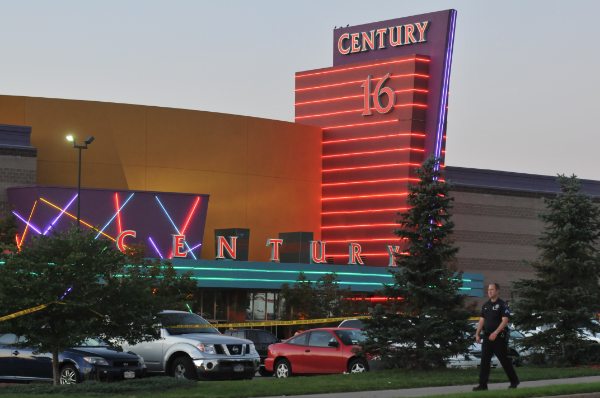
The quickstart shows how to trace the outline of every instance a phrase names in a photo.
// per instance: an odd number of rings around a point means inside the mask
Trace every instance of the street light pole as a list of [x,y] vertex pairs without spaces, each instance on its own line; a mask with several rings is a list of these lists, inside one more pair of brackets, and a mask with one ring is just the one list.
[[66,137],[68,141],[73,142],[73,148],[79,149],[78,173],[78,183],[77,206],[77,227],[79,230],[80,224],[80,208],[81,194],[80,196],[81,188],[81,149],[87,149],[88,144],[90,144],[94,141],[94,137],[92,135],[84,140],[85,146],[76,145],[76,138],[70,135]]

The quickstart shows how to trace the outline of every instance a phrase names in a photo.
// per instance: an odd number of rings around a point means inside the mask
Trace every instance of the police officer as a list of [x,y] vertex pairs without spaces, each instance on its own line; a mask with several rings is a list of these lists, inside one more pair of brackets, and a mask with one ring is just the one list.
[[482,354],[480,368],[479,385],[473,388],[473,391],[479,391],[489,389],[487,385],[490,371],[490,364],[493,353],[498,358],[511,384],[509,388],[516,388],[520,383],[508,354],[508,338],[509,330],[506,328],[510,314],[508,306],[503,300],[499,299],[500,286],[496,282],[488,286],[488,295],[491,299],[483,305],[476,333],[476,342],[482,344]]

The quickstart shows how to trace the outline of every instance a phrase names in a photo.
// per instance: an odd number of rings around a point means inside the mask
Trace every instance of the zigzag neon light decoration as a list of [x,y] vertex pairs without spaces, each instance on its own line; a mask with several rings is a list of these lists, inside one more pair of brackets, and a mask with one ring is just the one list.
[[[181,235],[180,231],[179,230],[176,226],[172,219],[161,202],[157,196],[155,196],[156,199],[163,210],[174,227],[176,232]],[[188,249],[188,250],[194,259],[197,259],[193,252],[190,251],[190,248],[186,241],[186,243],[185,244]]]
[[14,211],[12,211],[13,214],[22,221],[37,232],[39,234],[41,234],[40,230],[39,230]]
[[77,197],[78,195],[77,193],[67,205],[65,208],[65,210],[61,211],[61,212],[56,218],[50,225],[43,234],[44,235],[49,232],[49,231],[63,214],[64,214],[64,211],[69,208],[69,207]]
[[120,212],[125,206],[132,197],[133,197],[134,193],[132,193],[128,199],[125,202],[118,210],[117,212],[100,231],[98,234],[95,239],[96,239],[101,235],[107,226],[108,228],[108,226]]
[[[74,219],[77,219],[77,217],[67,212],[61,208],[50,202],[40,197],[40,200],[49,205],[63,212],[67,215]],[[97,229],[88,223],[80,219],[80,222],[91,229],[98,231],[97,230]],[[116,239],[112,237],[101,231],[100,232],[101,234],[116,242]]]

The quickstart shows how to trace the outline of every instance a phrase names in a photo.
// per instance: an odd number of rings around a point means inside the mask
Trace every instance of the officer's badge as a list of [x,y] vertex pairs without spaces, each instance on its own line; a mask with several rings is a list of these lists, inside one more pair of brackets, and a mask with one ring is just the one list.
[[493,309],[496,310],[500,309],[499,308],[499,304],[496,304]]

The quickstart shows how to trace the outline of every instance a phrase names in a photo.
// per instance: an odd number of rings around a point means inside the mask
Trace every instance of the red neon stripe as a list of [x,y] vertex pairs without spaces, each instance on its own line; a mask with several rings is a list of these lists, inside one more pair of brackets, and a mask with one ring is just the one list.
[[377,197],[398,196],[405,196],[409,194],[407,193],[403,193],[399,194],[393,193],[395,194],[384,194],[368,195],[352,196],[338,197],[322,198],[323,201],[328,200],[332,200],[351,199],[364,198]]
[[371,166],[366,166],[349,168],[331,169],[325,169],[321,171],[323,172],[337,171],[344,170],[366,169],[373,168],[390,167],[399,166],[421,166],[420,164],[403,163],[399,164],[390,164]]
[[181,231],[181,234],[184,235],[190,220],[200,200],[200,197],[198,196],[194,205],[187,220],[185,225]]
[[409,148],[398,148],[396,149],[392,149],[376,151],[365,152],[351,153],[344,154],[328,155],[322,156],[322,158],[327,158],[336,157],[347,156],[358,155],[371,154],[388,152],[401,151],[405,151],[409,150],[425,152],[424,151],[423,149]]
[[[363,95],[354,95],[352,96],[348,96],[331,98],[329,99],[310,101],[298,103],[293,104],[296,106],[315,103],[327,102],[346,99],[354,98],[363,97]],[[393,92],[397,93],[413,91],[414,92],[423,92],[427,93],[428,91],[429,90],[415,89],[407,89],[405,90],[396,90]],[[374,96],[374,93],[372,93],[371,96]]]
[[123,232],[122,231],[122,228],[120,216],[120,208],[118,200],[118,193],[115,193],[115,197],[117,213],[117,217],[118,223],[119,233]]
[[346,214],[357,213],[372,212],[393,211],[408,210],[408,208],[394,208],[390,209],[382,209],[368,210],[348,211],[325,212],[320,213],[323,215],[334,214]]
[[[323,144],[354,141],[362,140],[379,139],[384,138],[404,136],[410,136],[425,137],[425,134],[409,133],[404,133],[400,134],[396,134],[386,135],[371,137],[366,137],[340,140],[324,141]],[[371,124],[374,124],[385,123],[383,122],[378,122],[374,123]],[[324,128],[324,130],[328,130],[330,128]],[[348,127],[346,126],[337,126],[340,127]],[[350,125],[348,126],[352,126],[354,125]]]
[[364,224],[358,225],[338,226],[324,226],[320,227],[323,229],[342,228],[346,228],[365,227],[371,227],[390,226],[396,226],[399,224],[393,223],[391,224]]
[[[296,91],[302,91],[332,87],[350,84],[361,83],[365,80],[361,80],[359,81],[351,81],[347,82],[328,85],[311,87],[293,90]],[[424,77],[428,78],[429,76],[428,75],[414,74],[404,74],[406,75],[402,75],[390,76],[390,79],[393,78],[410,77],[408,76]],[[381,80],[382,76],[378,78],[372,78],[372,81],[379,80]]]
[[[399,239],[394,235],[391,236],[387,238],[373,239],[363,239],[359,238],[355,239],[337,240],[327,240],[328,243],[345,243],[358,242],[379,241],[396,241]],[[406,240],[408,239],[403,239]]]
[[[304,116],[295,117],[295,119],[302,119],[306,118],[319,117],[333,115],[345,113],[360,112],[364,110],[362,109],[355,109],[357,110],[352,110],[336,112],[323,114],[320,114]],[[426,106],[428,105],[424,104],[408,103],[410,104],[404,104],[394,105],[394,108],[399,107],[411,106],[428,107]],[[370,108],[375,110],[375,107]]]
[[19,249],[20,252],[20,244],[19,235],[17,234],[16,233],[15,237],[17,245]]
[[[361,256],[389,256],[389,254],[387,253],[375,253],[369,254],[365,253],[361,253]],[[348,257],[348,254],[335,255],[331,255],[327,254],[326,257]],[[401,252],[400,254],[402,254]]]
[[297,75],[294,77],[298,78],[317,75],[333,73],[345,71],[372,67],[375,66],[391,64],[407,62],[414,61],[421,61],[428,62],[431,60],[416,58],[411,58],[413,59],[400,60],[387,62],[383,63],[366,65],[349,68],[335,70],[320,72],[305,74],[301,75]]
[[363,123],[356,124],[344,125],[328,127],[324,127],[323,129],[326,130],[342,128],[348,127],[363,126],[379,124],[385,123],[389,123],[398,122],[399,120],[395,119],[397,120],[390,120],[377,122]]
[[419,181],[419,179],[417,178],[401,178],[399,179],[393,179],[373,180],[357,181],[351,182],[329,183],[322,184],[322,186],[329,186],[344,185],[352,184],[373,183],[383,182],[396,181]]

